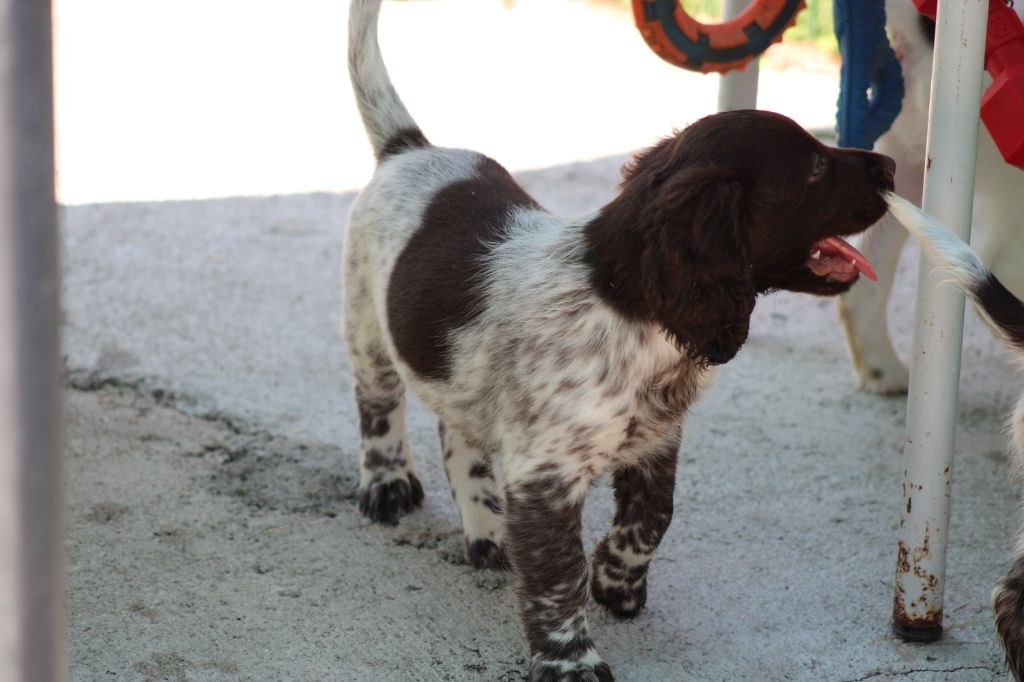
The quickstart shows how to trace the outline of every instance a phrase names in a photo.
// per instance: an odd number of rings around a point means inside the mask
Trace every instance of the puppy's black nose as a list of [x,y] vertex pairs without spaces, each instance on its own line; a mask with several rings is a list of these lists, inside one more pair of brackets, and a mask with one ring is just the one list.
[[872,153],[865,161],[870,173],[876,180],[884,185],[886,189],[893,190],[896,165],[893,159],[885,155]]
[[891,158],[885,155],[879,155],[880,157],[882,171],[886,178],[892,181],[894,180],[896,165],[895,161]]

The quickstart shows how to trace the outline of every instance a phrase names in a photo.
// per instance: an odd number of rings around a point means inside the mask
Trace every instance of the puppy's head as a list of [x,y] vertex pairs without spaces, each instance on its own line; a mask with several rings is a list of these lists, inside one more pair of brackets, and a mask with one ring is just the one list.
[[875,277],[869,262],[842,238],[863,231],[883,216],[888,208],[880,193],[893,188],[894,162],[887,157],[863,151],[828,148],[785,116],[761,111],[736,111],[709,116],[635,157],[625,169],[620,200],[635,206],[640,216],[634,228],[641,246],[639,277],[652,313],[687,350],[715,365],[732,358],[746,338],[751,313],[757,293],[781,289],[829,296],[845,291],[863,274]]

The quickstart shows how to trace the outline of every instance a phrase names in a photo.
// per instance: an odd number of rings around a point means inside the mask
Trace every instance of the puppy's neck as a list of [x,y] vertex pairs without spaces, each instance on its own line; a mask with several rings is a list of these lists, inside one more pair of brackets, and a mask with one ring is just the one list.
[[717,365],[732,359],[746,340],[756,295],[744,248],[737,235],[735,210],[729,210],[735,183],[703,176],[714,174],[699,172],[686,177],[669,190],[657,191],[648,183],[626,181],[623,191],[583,227],[585,250],[584,261],[589,269],[590,284],[596,294],[619,314],[630,321],[654,323],[667,332],[681,350],[695,360]]
[[620,194],[582,227],[582,233],[585,244],[583,259],[589,270],[590,283],[599,297],[625,318],[636,321],[657,322],[652,303],[645,294],[641,275],[642,255],[644,247],[641,235],[642,227],[635,224],[638,216],[642,215],[637,202],[629,194]]

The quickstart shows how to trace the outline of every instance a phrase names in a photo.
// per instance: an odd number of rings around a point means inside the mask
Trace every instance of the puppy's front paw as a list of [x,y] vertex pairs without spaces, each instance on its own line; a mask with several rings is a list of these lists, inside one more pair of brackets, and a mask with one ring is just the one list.
[[608,665],[602,662],[591,664],[572,661],[536,661],[531,666],[527,682],[614,682],[614,678]]
[[616,583],[609,585],[602,585],[595,576],[591,586],[593,598],[617,618],[626,619],[631,619],[638,615],[646,604],[647,592],[646,579],[642,579],[638,584]]
[[359,489],[359,509],[361,514],[375,522],[396,525],[401,516],[410,513],[417,507],[421,506],[424,498],[424,492],[418,477],[410,471],[401,476],[384,481],[374,481]]
[[481,539],[471,540],[466,537],[466,557],[468,562],[473,568],[480,569],[508,570],[510,566],[507,556],[503,548],[489,539]]
[[617,618],[632,619],[645,607],[647,596],[646,565],[630,568],[616,555],[612,554],[605,539],[597,547],[594,554],[591,584],[591,596]]

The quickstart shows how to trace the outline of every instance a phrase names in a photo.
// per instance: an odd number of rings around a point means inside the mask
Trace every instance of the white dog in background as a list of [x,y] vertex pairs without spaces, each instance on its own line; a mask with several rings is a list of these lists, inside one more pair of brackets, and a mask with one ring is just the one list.
[[[884,228],[874,227],[864,239],[866,253],[873,263],[879,278],[878,282],[859,283],[839,299],[838,308],[858,385],[865,390],[882,394],[904,393],[908,385],[908,371],[894,349],[887,327],[887,305],[900,255],[907,233],[888,224]],[[911,0],[886,0],[887,24],[893,46],[902,65],[906,86],[902,111],[887,134],[878,141],[875,149],[897,161],[896,192],[920,206],[926,151],[927,118],[935,26],[918,14]],[[977,249],[982,259],[1009,289],[1018,296],[1024,296],[1024,172],[1005,163],[984,126],[980,124],[975,192],[975,208],[985,227],[976,237]]]

